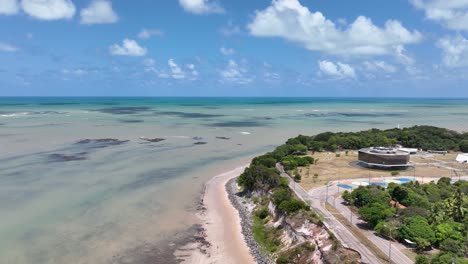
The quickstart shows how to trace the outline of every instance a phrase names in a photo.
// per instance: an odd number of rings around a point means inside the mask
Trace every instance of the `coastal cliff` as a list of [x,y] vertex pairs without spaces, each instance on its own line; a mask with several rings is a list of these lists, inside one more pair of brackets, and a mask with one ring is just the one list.
[[337,239],[323,225],[318,215],[307,209],[303,209],[293,213],[289,214],[279,209],[272,200],[272,193],[268,194],[259,194],[262,192],[240,193],[237,185],[235,179],[231,179],[226,185],[230,201],[239,212],[241,219],[242,232],[252,255],[258,263],[295,263],[299,264],[306,263],[360,263],[360,258],[359,254],[353,251],[343,248]]

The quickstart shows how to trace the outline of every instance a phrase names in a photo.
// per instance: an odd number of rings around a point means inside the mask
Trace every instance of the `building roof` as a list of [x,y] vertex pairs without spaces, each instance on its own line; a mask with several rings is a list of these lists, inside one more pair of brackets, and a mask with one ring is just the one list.
[[456,161],[462,163],[468,163],[468,153],[464,153],[462,154],[458,154],[456,158]]
[[398,149],[392,148],[376,147],[373,147],[369,148],[365,148],[358,150],[361,152],[365,152],[369,154],[389,155],[409,155],[409,153]]

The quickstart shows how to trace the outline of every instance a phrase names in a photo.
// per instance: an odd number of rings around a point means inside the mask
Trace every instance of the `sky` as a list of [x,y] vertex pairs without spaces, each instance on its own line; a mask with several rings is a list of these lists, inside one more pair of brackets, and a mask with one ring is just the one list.
[[264,96],[381,97],[468,97],[468,0],[232,0],[0,0],[0,96]]

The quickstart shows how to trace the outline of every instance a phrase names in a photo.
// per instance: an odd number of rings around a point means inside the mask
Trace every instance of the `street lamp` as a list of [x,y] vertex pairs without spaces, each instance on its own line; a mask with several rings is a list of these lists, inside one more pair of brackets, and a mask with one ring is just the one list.
[[391,262],[391,258],[392,246],[392,229],[389,225],[385,224],[384,223],[384,227],[388,228],[389,230],[389,252],[388,254],[389,258],[389,262]]

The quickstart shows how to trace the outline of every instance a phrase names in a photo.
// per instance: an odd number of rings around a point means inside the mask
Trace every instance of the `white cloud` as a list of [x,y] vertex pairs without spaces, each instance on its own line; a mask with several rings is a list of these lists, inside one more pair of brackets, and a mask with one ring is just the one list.
[[384,61],[366,61],[363,63],[365,68],[367,71],[376,72],[393,73],[397,71],[397,69],[395,66],[388,63]]
[[79,69],[63,69],[62,72],[63,74],[78,75],[83,75],[88,73],[88,71],[87,70],[78,68]]
[[185,79],[185,73],[173,59],[169,59],[168,62],[169,67],[171,72],[171,77],[175,79]]
[[415,7],[419,9],[424,10],[426,18],[440,23],[450,29],[457,30],[464,30],[468,31],[468,0],[409,0]]
[[450,67],[463,67],[468,66],[468,40],[459,35],[455,37],[447,37],[443,38],[438,41],[437,46],[442,49],[443,53],[443,62],[445,66]]
[[19,10],[19,6],[17,0],[0,0],[0,14],[7,15],[12,15],[17,14]]
[[257,11],[252,22],[247,25],[251,35],[261,37],[279,37],[302,45],[309,50],[318,51],[322,51],[333,54],[344,55],[379,55],[392,54],[395,46],[420,42],[423,36],[417,31],[412,32],[408,30],[397,20],[387,20],[383,28],[374,25],[370,18],[362,16],[357,17],[355,21],[342,30],[336,27],[334,23],[328,19],[320,12],[311,12],[297,0],[273,0],[270,6],[263,10]]
[[349,78],[353,79],[357,77],[356,76],[354,68],[349,65],[344,63],[338,62],[336,64],[330,61],[324,60],[322,61],[318,61],[319,69],[325,74],[340,79]]
[[229,56],[234,54],[235,53],[234,49],[230,48],[227,48],[223,46],[220,49],[221,54],[222,54],[226,56]]
[[168,62],[169,69],[169,73],[161,72],[159,73],[159,77],[164,78],[172,78],[178,80],[182,80],[186,79],[191,80],[196,80],[200,73],[196,70],[196,66],[193,64],[189,64],[185,65],[185,70],[180,66],[176,63],[174,59],[169,59]]
[[164,32],[158,29],[143,29],[137,34],[138,38],[143,39],[148,39],[152,37],[153,36],[160,36],[164,35]]
[[147,58],[143,60],[143,64],[148,67],[154,66],[156,62],[154,61],[156,60],[149,58]]
[[225,36],[229,36],[236,35],[241,33],[240,27],[236,25],[230,20],[229,20],[227,25],[222,27],[220,30],[220,33]]
[[223,13],[226,11],[224,9],[217,1],[213,0],[179,0],[179,4],[182,6],[185,11],[195,14],[205,14],[214,13],[218,14]]
[[241,84],[247,84],[251,82],[252,82],[252,78],[246,77],[247,71],[248,70],[238,64],[237,62],[233,60],[229,60],[229,61],[225,69],[220,72],[221,77],[223,82],[229,82]]
[[0,52],[14,52],[18,51],[18,48],[10,44],[6,43],[0,42]]
[[85,24],[97,24],[114,23],[118,21],[118,16],[112,8],[112,2],[105,0],[93,0],[88,7],[82,9],[80,13],[81,19],[80,23]]
[[195,65],[193,64],[187,64],[186,66],[191,73],[193,77],[197,77],[199,74],[199,73],[196,69]]
[[142,56],[146,55],[147,51],[147,49],[143,47],[139,46],[139,45],[135,40],[129,39],[124,39],[122,43],[122,45],[114,44],[109,47],[109,51],[112,55],[131,56]]
[[21,0],[21,7],[24,12],[33,17],[38,19],[45,20],[70,19],[74,16],[76,9],[72,1],[70,0]]

